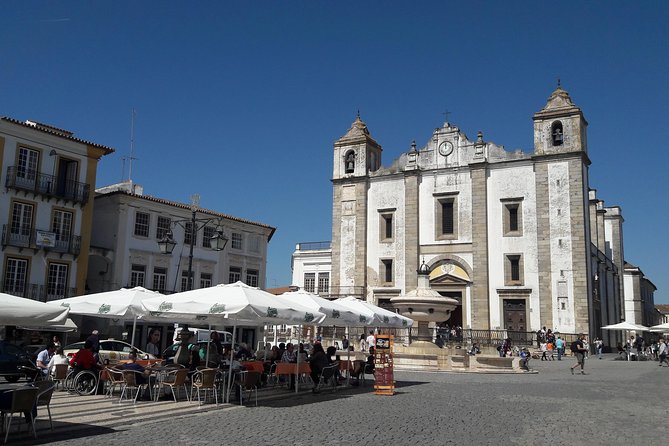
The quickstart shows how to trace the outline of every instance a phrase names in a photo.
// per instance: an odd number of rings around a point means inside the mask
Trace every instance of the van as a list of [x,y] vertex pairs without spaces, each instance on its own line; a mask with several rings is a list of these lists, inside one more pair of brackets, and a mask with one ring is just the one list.
[[[228,343],[232,343],[232,333],[225,331],[213,330],[206,329],[200,328],[188,327],[188,330],[194,333],[195,339],[195,343],[200,342],[205,342],[210,340],[211,332],[216,331],[219,333],[221,343],[224,344]],[[182,328],[176,325],[174,332],[174,338],[173,342],[175,343],[179,341],[179,333]]]

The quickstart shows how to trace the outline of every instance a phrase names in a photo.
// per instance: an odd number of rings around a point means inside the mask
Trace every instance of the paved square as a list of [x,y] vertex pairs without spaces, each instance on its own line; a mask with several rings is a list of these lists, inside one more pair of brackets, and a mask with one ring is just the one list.
[[[214,444],[257,445],[385,445],[506,444],[535,445],[543,443],[552,445],[571,444],[611,445],[626,444],[662,444],[666,442],[669,423],[668,391],[669,367],[659,368],[657,361],[637,362],[613,361],[614,355],[606,355],[604,360],[591,359],[586,362],[587,375],[572,376],[568,370],[574,360],[543,362],[534,359],[531,364],[539,374],[477,374],[397,372],[398,394],[391,397],[375,396],[370,386],[332,393],[325,391],[318,395],[306,394],[261,402],[258,407],[239,407],[183,417],[166,412],[164,421],[140,423],[122,428],[55,443],[69,446],[113,443],[152,444],[164,443],[197,445]],[[38,442],[46,442],[49,434],[43,427]],[[57,434],[62,441],[66,434]]]

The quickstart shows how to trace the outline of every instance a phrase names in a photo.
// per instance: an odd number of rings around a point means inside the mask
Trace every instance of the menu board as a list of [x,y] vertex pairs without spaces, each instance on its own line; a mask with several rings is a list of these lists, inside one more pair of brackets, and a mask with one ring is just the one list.
[[375,356],[374,360],[375,364],[375,394],[382,395],[395,395],[395,385],[393,369],[393,335],[376,335]]

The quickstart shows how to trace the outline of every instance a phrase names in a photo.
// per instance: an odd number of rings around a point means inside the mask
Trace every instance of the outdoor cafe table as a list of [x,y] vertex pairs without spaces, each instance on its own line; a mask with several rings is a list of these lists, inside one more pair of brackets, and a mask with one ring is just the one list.
[[286,375],[300,375],[304,374],[308,375],[312,372],[310,366],[308,362],[296,363],[276,363],[276,368],[275,373],[277,376]]
[[264,373],[264,363],[261,361],[242,361],[241,364],[244,369],[248,371],[252,371],[260,373]]

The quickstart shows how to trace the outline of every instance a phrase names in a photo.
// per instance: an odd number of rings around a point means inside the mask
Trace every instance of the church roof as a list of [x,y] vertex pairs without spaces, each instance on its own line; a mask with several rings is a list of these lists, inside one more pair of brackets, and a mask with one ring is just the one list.
[[376,145],[378,144],[371,136],[369,131],[364,121],[361,120],[359,112],[358,115],[345,135],[338,139],[335,144],[342,143],[349,143],[356,140],[363,140],[371,142]]

